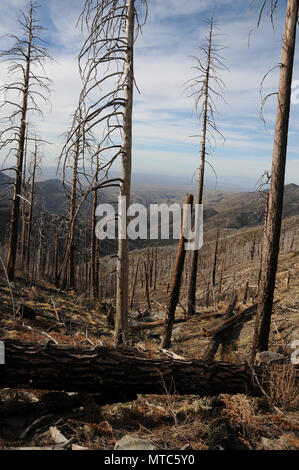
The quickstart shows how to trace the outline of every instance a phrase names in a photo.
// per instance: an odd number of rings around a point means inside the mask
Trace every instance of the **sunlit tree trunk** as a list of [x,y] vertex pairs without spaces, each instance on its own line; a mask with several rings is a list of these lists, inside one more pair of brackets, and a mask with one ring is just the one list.
[[10,281],[13,281],[15,277],[15,268],[17,248],[18,238],[19,217],[20,207],[20,199],[22,183],[23,167],[24,154],[26,137],[26,121],[28,105],[29,86],[31,58],[31,50],[33,37],[32,32],[33,21],[32,10],[32,6],[31,4],[30,13],[30,26],[28,34],[28,43],[26,59],[26,67],[24,73],[24,82],[22,102],[21,120],[19,132],[19,140],[17,154],[17,162],[13,196],[10,226],[8,250],[7,263],[7,271]]
[[280,72],[280,77],[278,95],[278,100],[274,141],[273,156],[267,218],[266,224],[262,259],[261,280],[259,289],[257,317],[251,359],[254,360],[256,352],[268,350],[268,344],[276,276],[280,240],[286,160],[291,92],[296,33],[296,28],[298,16],[298,0],[288,0],[287,6]]
[[[122,181],[120,187],[120,196],[126,197],[126,206],[129,207],[130,201],[131,173],[132,135],[132,118],[133,96],[134,79],[133,60],[134,32],[134,0],[128,0],[127,5],[126,28],[125,33],[127,46],[124,75],[125,84],[124,91],[125,105],[123,123],[122,150]],[[119,237],[117,271],[116,317],[115,326],[115,343],[118,344],[125,342],[128,329],[128,279],[129,257],[129,240],[126,232],[123,238]],[[123,214],[126,219],[125,227],[127,230],[128,222],[127,214]]]

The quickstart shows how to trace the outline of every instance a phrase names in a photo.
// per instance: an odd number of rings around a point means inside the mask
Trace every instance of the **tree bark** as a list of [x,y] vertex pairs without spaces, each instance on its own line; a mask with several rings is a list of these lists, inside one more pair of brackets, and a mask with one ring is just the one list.
[[136,350],[122,352],[103,348],[81,349],[68,346],[50,344],[44,345],[12,340],[6,340],[5,345],[5,365],[0,365],[0,387],[66,391],[83,391],[88,393],[115,394],[119,396],[120,392],[127,395],[134,394],[193,394],[201,396],[212,396],[222,393],[234,394],[241,393],[256,396],[261,394],[260,389],[254,380],[253,371],[260,383],[266,383],[267,371],[260,367],[251,368],[248,364],[235,364],[219,362],[208,362],[197,359],[191,359],[181,360],[169,358],[149,358],[143,355],[137,355]]
[[253,315],[256,311],[257,307],[257,303],[247,308],[240,313],[230,318],[229,318],[215,326],[208,329],[203,329],[203,335],[205,336],[212,337],[237,324],[237,323],[246,321],[250,320]]
[[[211,20],[209,38],[209,43],[207,53],[207,60],[205,82],[205,89],[203,106],[202,127],[201,149],[200,156],[199,181],[198,182],[198,193],[196,203],[202,205],[203,197],[204,176],[205,170],[206,146],[207,130],[208,107],[209,103],[209,93],[210,71],[210,65],[212,48],[213,30],[213,17]],[[197,272],[199,252],[197,249],[192,252],[191,265],[191,270],[189,279],[188,296],[188,305],[187,309],[189,314],[195,314],[196,308],[196,292]]]
[[[165,331],[164,335],[163,348],[169,349],[170,345],[172,332],[175,315],[175,311],[178,303],[182,276],[186,252],[185,247],[186,240],[184,234],[184,232],[186,225],[187,209],[183,215],[183,220],[179,244],[177,254],[174,270],[171,289],[168,304],[166,317],[165,322]],[[193,201],[193,196],[190,194],[188,194],[185,201],[185,205],[188,205],[192,207]]]
[[[120,185],[120,196],[126,198],[126,207],[128,208],[130,204],[131,176],[132,156],[132,122],[133,100],[134,76],[134,14],[135,0],[127,0],[126,30],[125,34],[127,45],[126,57],[124,71],[124,95],[125,105],[123,121],[122,150],[122,181]],[[129,221],[126,213],[122,215],[125,217],[125,234],[119,235],[118,246],[117,275],[116,309],[115,328],[115,344],[118,345],[126,342],[128,330],[128,280],[129,258],[129,243],[127,229]]]
[[37,145],[35,141],[35,149],[33,157],[33,163],[31,180],[30,197],[29,219],[28,220],[27,238],[26,257],[26,268],[29,273],[30,266],[31,254],[31,245],[32,223],[33,215],[34,195],[35,183],[35,179],[37,164]]
[[273,303],[276,276],[280,239],[282,214],[285,172],[290,108],[291,90],[296,34],[296,28],[298,16],[298,0],[288,0],[287,7],[282,53],[276,122],[274,141],[273,156],[267,220],[263,249],[261,281],[259,288],[258,305],[255,333],[253,343],[251,359],[253,362],[257,352],[268,350],[268,344]]
[[24,154],[26,137],[26,121],[28,105],[29,86],[30,78],[31,51],[33,36],[32,32],[33,22],[33,10],[31,4],[30,11],[30,22],[28,36],[28,45],[26,59],[26,67],[24,71],[24,81],[23,96],[20,127],[19,132],[19,138],[17,154],[17,160],[15,180],[11,214],[7,262],[7,273],[10,281],[14,281],[15,275],[15,268],[18,238],[19,217],[20,207],[20,198],[22,185],[23,167]]

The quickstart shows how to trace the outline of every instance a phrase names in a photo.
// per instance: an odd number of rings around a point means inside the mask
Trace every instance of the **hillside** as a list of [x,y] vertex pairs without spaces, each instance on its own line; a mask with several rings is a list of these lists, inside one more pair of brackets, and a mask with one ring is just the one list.
[[[222,228],[239,229],[245,227],[255,226],[263,223],[264,203],[264,194],[257,192],[241,192],[235,193],[216,190],[206,190],[204,194],[204,209],[205,229]],[[35,193],[38,209],[42,207],[50,214],[61,215],[65,214],[66,209],[65,190],[60,179],[51,179],[37,182]],[[187,190],[178,188],[162,188],[149,185],[135,185],[132,192],[132,202],[142,204],[148,208],[152,204],[164,204],[183,203]],[[12,188],[8,183],[12,183],[12,179],[4,174],[0,172],[0,206],[0,221],[1,225],[8,223],[10,214],[8,198],[12,196]],[[283,217],[289,217],[299,215],[299,186],[295,184],[289,184],[285,186],[284,198]],[[99,202],[117,202],[117,191],[109,189],[100,192]],[[81,212],[84,216],[88,208],[86,204]]]
[[[274,367],[272,377],[271,397],[254,398],[239,394],[232,396],[222,394],[217,397],[178,396],[173,389],[164,395],[138,395],[137,399],[99,406],[89,395],[71,394],[72,406],[67,393],[20,389],[5,389],[0,392],[0,445],[6,447],[37,447],[58,448],[53,429],[58,429],[66,439],[72,439],[73,448],[112,449],[124,435],[142,439],[159,449],[228,450],[277,449],[299,449],[298,390],[293,388],[291,375],[278,376]],[[20,276],[13,286],[13,294],[17,306],[20,302],[35,311],[35,318],[23,317],[20,313],[13,322],[10,295],[5,278],[0,276],[1,308],[0,335],[2,339],[21,339],[37,343],[45,343],[52,339],[67,346],[113,346],[113,331],[107,322],[107,306],[115,300],[114,281],[104,282],[101,302],[87,300],[84,290],[76,295],[56,289],[43,279],[32,287]],[[221,247],[216,279],[217,289],[217,307],[215,312],[212,296],[207,300],[206,283],[210,269],[209,262],[214,245],[208,236],[202,254],[197,292],[198,312],[194,317],[186,317],[185,312],[189,259],[188,257],[176,317],[182,322],[174,327],[171,351],[185,358],[202,356],[209,342],[203,331],[220,321],[234,291],[239,295],[235,313],[251,305],[256,295],[260,248],[262,229],[255,228],[221,232]],[[284,221],[275,296],[275,304],[271,325],[270,350],[274,351],[278,348],[288,358],[291,352],[290,344],[299,337],[299,217]],[[135,355],[161,356],[160,343],[164,328],[163,323],[176,250],[174,246],[159,248],[156,285],[152,284],[150,291],[151,314],[147,313],[148,305],[144,290],[144,271],[139,272],[133,308],[130,313],[131,336],[135,343]],[[238,332],[231,344],[220,347],[215,360],[239,363],[248,360],[254,328],[254,317]],[[130,279],[135,271],[138,258],[146,264],[149,257],[148,250],[138,250],[131,254]],[[114,260],[103,259],[103,276],[113,269]],[[254,259],[250,260],[253,239],[257,241]],[[244,292],[248,281],[248,298],[244,302]],[[59,402],[64,403],[63,410],[59,408]],[[225,241],[230,245],[224,251]],[[15,414],[13,419],[10,410]]]

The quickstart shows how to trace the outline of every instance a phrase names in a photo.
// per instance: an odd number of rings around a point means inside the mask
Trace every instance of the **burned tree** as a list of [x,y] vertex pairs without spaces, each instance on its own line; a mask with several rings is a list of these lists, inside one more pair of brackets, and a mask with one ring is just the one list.
[[[37,8],[31,1],[28,14],[22,12],[19,21],[23,34],[23,38],[12,34],[8,35],[9,39],[13,40],[14,44],[10,49],[0,52],[0,57],[10,62],[8,71],[16,78],[12,83],[4,85],[1,89],[5,97],[1,107],[9,110],[11,114],[1,120],[6,127],[0,133],[0,149],[9,148],[8,154],[16,156],[15,176],[10,225],[7,262],[7,270],[10,281],[14,280],[17,249],[20,208],[20,200],[22,189],[22,183],[26,134],[28,126],[28,115],[33,112],[42,113],[40,106],[48,101],[47,96],[49,89],[49,79],[43,75],[44,71],[44,64],[50,57],[39,34],[43,29],[37,18]],[[30,142],[30,136],[26,140]]]
[[[279,251],[281,226],[284,188],[288,133],[293,66],[295,49],[296,31],[298,16],[298,0],[288,0],[286,14],[282,53],[282,58],[280,66],[280,74],[274,142],[271,178],[269,195],[267,217],[265,226],[264,241],[261,270],[261,280],[259,288],[258,302],[258,306],[252,352],[252,361],[254,360],[256,353],[267,350],[269,337],[275,285],[277,266]],[[276,7],[277,2],[271,2],[271,15]]]
[[[180,237],[175,264],[172,282],[171,289],[168,302],[167,311],[165,321],[165,327],[163,345],[164,348],[168,348],[170,347],[172,331],[175,317],[175,313],[179,298],[181,283],[182,275],[186,253],[185,244],[188,238],[187,230],[188,216],[188,207],[192,207],[193,201],[193,197],[191,194],[187,194],[185,203],[183,215],[183,219]],[[190,219],[191,222],[191,216]]]
[[[195,200],[196,204],[202,204],[203,198],[204,179],[206,160],[207,155],[212,143],[211,138],[215,142],[215,134],[222,135],[218,129],[215,119],[215,115],[217,111],[215,100],[222,97],[222,92],[224,84],[220,76],[220,72],[226,70],[221,53],[223,47],[216,44],[216,27],[214,17],[211,16],[209,34],[206,38],[206,43],[200,49],[204,59],[195,57],[196,64],[193,68],[196,70],[197,76],[189,82],[188,87],[192,91],[191,96],[195,98],[195,107],[198,115],[198,119],[202,121],[202,127],[199,174],[198,185],[198,193]],[[197,272],[199,251],[194,250],[192,254],[188,293],[188,314],[195,314]]]
[[[139,15],[136,10],[137,6],[144,6],[146,17],[146,0],[118,0],[112,1],[86,0],[81,17],[82,28],[87,30],[87,37],[79,55],[79,65],[80,73],[83,83],[77,114],[80,110],[79,124],[74,121],[72,129],[67,140],[66,147],[70,145],[80,125],[83,140],[90,131],[97,135],[97,147],[90,157],[92,162],[100,154],[101,162],[99,170],[101,174],[97,188],[107,186],[111,184],[120,186],[120,196],[126,199],[127,208],[130,203],[131,161],[132,145],[132,117],[134,78],[133,65],[133,53],[135,37],[141,26]],[[128,219],[126,214],[118,214],[119,241],[118,246],[115,339],[117,344],[124,342],[128,329],[128,286],[129,246],[127,233]],[[109,182],[108,173],[110,168],[119,156],[122,167],[121,178]]]

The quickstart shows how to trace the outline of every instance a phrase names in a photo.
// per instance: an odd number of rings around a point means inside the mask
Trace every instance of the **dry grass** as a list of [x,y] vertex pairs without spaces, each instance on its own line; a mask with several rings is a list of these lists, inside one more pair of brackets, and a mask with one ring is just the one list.
[[285,411],[294,410],[299,410],[299,391],[297,386],[296,377],[296,371],[293,365],[287,364],[282,366],[280,365],[270,365],[270,373],[268,386],[268,390],[269,402],[270,406],[275,406]]

